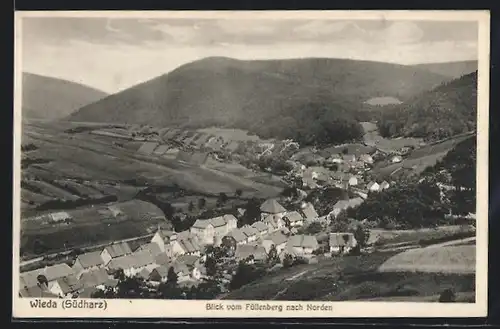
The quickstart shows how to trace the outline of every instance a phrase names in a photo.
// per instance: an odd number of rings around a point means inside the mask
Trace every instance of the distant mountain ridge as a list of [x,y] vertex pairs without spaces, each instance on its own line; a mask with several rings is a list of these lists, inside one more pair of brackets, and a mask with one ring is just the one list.
[[[450,78],[410,66],[374,62],[339,59],[315,58],[280,60],[259,60],[245,61],[221,57],[210,57],[183,65],[171,72],[112,95],[82,108],[67,118],[72,121],[116,122],[161,125],[201,127],[218,126],[247,129],[263,137],[297,137],[291,130],[302,130],[302,134],[311,133],[310,124],[315,114],[318,118],[326,115],[350,122],[362,103],[373,97],[394,97],[403,101],[436,86]],[[312,108],[317,110],[314,115],[307,116],[303,113]]]
[[107,93],[85,85],[57,78],[49,77],[31,73],[23,72],[22,79],[22,103],[23,117],[28,118],[47,119],[51,120],[66,117],[83,106],[97,101],[107,96]]
[[431,140],[444,138],[473,130],[477,128],[477,71],[443,84],[433,90],[425,92],[400,105],[398,105],[382,113],[381,119],[378,123],[379,130],[383,136],[404,136],[423,137]]
[[469,61],[463,61],[453,62],[441,63],[419,64],[414,66],[418,68],[427,70],[431,72],[450,77],[454,79],[459,78],[464,75],[472,73],[478,70],[478,60],[471,60]]

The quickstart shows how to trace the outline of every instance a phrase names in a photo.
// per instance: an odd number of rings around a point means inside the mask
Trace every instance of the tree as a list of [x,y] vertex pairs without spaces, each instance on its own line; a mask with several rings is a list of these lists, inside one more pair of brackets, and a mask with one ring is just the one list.
[[206,200],[205,198],[202,198],[198,199],[198,207],[199,209],[203,209],[206,205]]
[[307,226],[306,230],[305,230],[307,234],[315,235],[316,234],[320,233],[323,229],[322,224],[318,222],[314,222]]
[[252,224],[256,221],[260,220],[261,213],[260,208],[260,202],[257,198],[253,198],[249,200],[248,200],[245,206],[245,212],[238,224],[239,227],[246,225],[250,225]]
[[235,274],[233,276],[229,286],[231,290],[237,289],[247,284],[260,278],[265,274],[265,270],[254,267],[253,265],[247,264],[242,260],[239,264]]
[[227,194],[223,192],[222,191],[219,195],[219,196],[217,200],[217,204],[220,206],[224,205],[227,202],[228,198]]
[[358,225],[354,233],[354,236],[357,242],[357,246],[359,246],[359,248],[364,248],[366,245],[368,241],[370,232],[363,227],[362,225]]
[[241,189],[237,189],[235,192],[235,194],[237,197],[241,197],[243,192]]
[[178,277],[176,273],[174,268],[172,267],[170,267],[167,274],[167,283],[173,284],[177,284]]
[[288,268],[292,266],[293,266],[294,262],[292,255],[288,254],[286,254],[283,259],[283,266],[284,268]]
[[280,261],[277,250],[275,245],[273,244],[270,249],[267,258],[267,263],[271,266],[273,266],[280,262]]
[[216,276],[217,272],[217,262],[213,256],[207,257],[205,264],[206,272],[208,276],[212,277]]
[[453,290],[449,288],[443,291],[440,296],[439,301],[440,302],[446,303],[447,302],[455,302],[456,298],[456,296]]

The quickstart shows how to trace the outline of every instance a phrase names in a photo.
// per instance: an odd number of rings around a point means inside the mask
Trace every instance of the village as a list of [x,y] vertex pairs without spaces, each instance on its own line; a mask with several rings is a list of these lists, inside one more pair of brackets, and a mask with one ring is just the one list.
[[[345,144],[322,149],[300,149],[291,141],[259,144],[260,151],[254,163],[243,160],[241,143],[224,143],[223,138],[216,138],[201,134],[199,148],[193,149],[193,136],[176,130],[164,133],[169,143],[160,143],[156,134],[147,131],[148,139],[135,152],[141,156],[164,157],[202,166],[210,159],[223,163],[244,163],[251,168],[277,175],[295,193],[277,198],[270,198],[261,203],[257,217],[252,218],[251,223],[239,224],[245,216],[246,209],[239,207],[236,212],[223,214],[210,218],[197,218],[190,228],[177,233],[170,227],[164,228],[160,221],[166,218],[159,209],[147,209],[136,217],[160,220],[149,241],[133,248],[125,241],[117,241],[99,249],[79,254],[72,263],[60,263],[20,273],[20,297],[33,297],[90,298],[103,291],[113,291],[124,277],[137,277],[146,282],[148,286],[155,287],[173,280],[181,286],[194,287],[209,279],[216,281],[221,292],[227,292],[239,264],[268,264],[268,270],[304,263],[309,264],[333,257],[372,252],[376,236],[370,236],[370,230],[363,228],[367,219],[348,218],[349,228],[339,229],[334,225],[338,217],[345,218],[349,209],[354,209],[363,203],[369,195],[386,190],[398,182],[388,174],[384,180],[370,174],[375,164],[384,162],[388,165],[401,163],[414,147],[405,146],[395,151],[382,151],[373,146],[362,144]],[[339,199],[328,201],[319,214],[308,196],[332,188],[343,190],[345,195]],[[47,225],[71,225],[74,217],[65,211],[50,213],[44,222],[41,215],[25,220],[34,224],[43,222]],[[111,203],[106,208],[106,214],[116,219],[124,218],[119,205]],[[207,151],[209,142],[224,145],[223,151]],[[217,253],[217,271],[210,264]],[[451,187],[445,184],[440,184],[442,190]],[[127,212],[138,205],[131,203]],[[96,133],[106,135],[111,133],[103,131]]]

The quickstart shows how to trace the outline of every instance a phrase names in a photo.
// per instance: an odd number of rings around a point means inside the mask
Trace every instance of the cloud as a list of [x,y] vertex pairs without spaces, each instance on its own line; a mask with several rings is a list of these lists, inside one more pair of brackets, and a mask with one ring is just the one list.
[[373,41],[380,42],[399,44],[407,44],[419,42],[424,36],[423,32],[415,23],[411,22],[394,22],[386,28],[381,30],[372,32]]

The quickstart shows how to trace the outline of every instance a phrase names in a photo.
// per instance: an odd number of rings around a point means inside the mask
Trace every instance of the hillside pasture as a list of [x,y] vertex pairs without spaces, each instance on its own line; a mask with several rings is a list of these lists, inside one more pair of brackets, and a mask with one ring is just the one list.
[[54,182],[72,192],[73,191],[78,195],[82,197],[94,198],[96,199],[104,197],[104,195],[99,191],[90,187],[68,180],[58,180]]
[[430,240],[452,239],[457,236],[462,239],[462,235],[475,236],[475,228],[471,226],[459,225],[451,225],[449,226],[441,226],[434,228],[425,228],[414,230],[395,230],[371,229],[368,244],[373,244],[381,246],[391,244],[391,245],[405,243],[410,243],[417,244],[421,241]]
[[21,190],[21,200],[29,204],[35,204],[37,205],[45,203],[49,201],[54,200],[54,198],[49,196],[31,191],[29,189],[23,188]]
[[61,188],[55,186],[47,182],[43,181],[33,180],[29,180],[31,181],[28,181],[29,186],[33,186],[34,187],[38,190],[42,191],[42,194],[50,196],[57,199],[74,201],[79,199],[79,197]]
[[438,273],[469,274],[474,274],[476,269],[476,249],[475,245],[463,245],[461,246],[431,247],[408,250],[401,253],[390,258],[379,267],[378,271],[383,272],[417,272]]
[[240,141],[247,142],[245,141],[262,142],[268,142],[272,141],[270,140],[261,139],[259,136],[251,134],[247,131],[240,129],[219,128],[215,127],[210,127],[208,128],[198,129],[198,131],[218,137],[222,137],[226,142],[235,141]]

